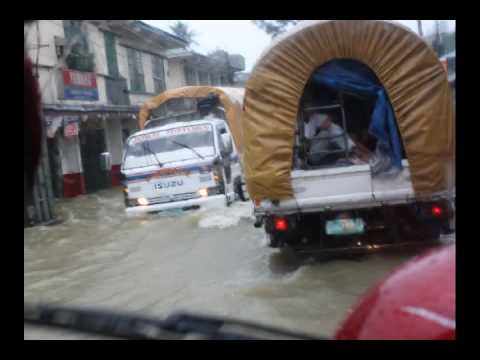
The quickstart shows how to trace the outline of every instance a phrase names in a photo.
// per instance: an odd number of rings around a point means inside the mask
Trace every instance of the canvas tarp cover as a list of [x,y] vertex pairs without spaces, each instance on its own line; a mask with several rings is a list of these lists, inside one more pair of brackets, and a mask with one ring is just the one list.
[[241,155],[243,152],[243,135],[241,125],[241,117],[244,92],[244,88],[213,87],[207,86],[187,86],[166,91],[157,96],[147,100],[142,106],[139,113],[139,126],[142,130],[152,111],[171,99],[178,98],[202,98],[207,96],[211,93],[218,95],[219,99],[225,110],[226,119],[230,129],[237,149]]
[[384,88],[392,105],[410,167],[413,186],[417,196],[427,195],[448,190],[448,171],[453,160],[454,138],[452,100],[445,71],[434,51],[424,41],[408,28],[394,22],[370,20],[355,21],[341,20],[312,20],[302,22],[286,34],[278,37],[259,59],[246,86],[243,117],[244,153],[244,164],[248,190],[253,199],[288,199],[293,195],[290,179],[298,107],[305,85],[316,68],[334,59],[349,59],[358,61],[366,65],[374,72]]

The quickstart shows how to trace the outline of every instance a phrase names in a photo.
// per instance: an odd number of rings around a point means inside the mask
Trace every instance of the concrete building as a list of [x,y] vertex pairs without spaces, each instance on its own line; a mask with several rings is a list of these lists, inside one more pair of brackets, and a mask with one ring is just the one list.
[[[120,184],[120,167],[125,139],[138,128],[136,119],[140,105],[147,99],[167,89],[193,84],[231,85],[234,72],[238,70],[228,62],[219,61],[186,50],[187,43],[181,38],[136,20],[39,20],[25,26],[24,31],[28,53],[37,72],[42,94],[43,111],[47,140],[48,155],[52,186],[55,197],[71,197]],[[100,154],[104,152],[110,152],[112,161],[112,169],[108,173],[100,167]]]

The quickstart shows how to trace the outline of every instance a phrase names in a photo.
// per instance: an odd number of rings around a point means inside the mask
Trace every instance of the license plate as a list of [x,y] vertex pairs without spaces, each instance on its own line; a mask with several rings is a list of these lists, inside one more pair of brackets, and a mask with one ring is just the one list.
[[156,190],[160,190],[164,189],[180,187],[184,185],[184,184],[183,180],[179,179],[181,180],[175,180],[160,182],[155,183],[154,185],[154,189]]
[[327,235],[345,235],[360,234],[364,233],[365,229],[365,225],[362,219],[336,219],[338,220],[326,221],[326,231]]

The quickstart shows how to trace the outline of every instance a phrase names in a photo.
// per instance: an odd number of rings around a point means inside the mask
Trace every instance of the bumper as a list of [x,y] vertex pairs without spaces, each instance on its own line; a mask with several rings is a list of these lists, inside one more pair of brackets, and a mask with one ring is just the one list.
[[443,244],[440,239],[436,241],[427,241],[409,242],[394,244],[370,245],[366,246],[352,247],[330,248],[314,248],[316,247],[296,248],[294,246],[293,250],[299,253],[314,255],[317,254],[363,254],[373,253],[377,252],[390,250],[411,249],[417,249],[435,247],[444,245]]
[[193,207],[195,206],[216,208],[225,206],[226,200],[225,195],[216,195],[212,196],[199,198],[181,201],[177,201],[168,203],[151,205],[145,206],[127,207],[126,210],[127,215],[135,215],[144,214],[167,210],[172,209],[179,209]]

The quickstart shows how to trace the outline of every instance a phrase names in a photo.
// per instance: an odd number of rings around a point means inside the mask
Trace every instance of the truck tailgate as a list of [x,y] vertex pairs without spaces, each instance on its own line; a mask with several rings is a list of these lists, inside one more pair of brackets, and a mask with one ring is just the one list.
[[388,176],[388,174],[380,174],[372,178],[373,196],[376,201],[387,202],[402,200],[414,197],[414,192],[411,180],[408,162],[404,160],[402,163],[403,168],[402,172],[397,174],[394,176]]
[[294,170],[291,174],[291,180],[295,198],[281,201],[275,205],[269,200],[263,201],[255,209],[256,213],[283,213],[308,212],[344,209],[352,209],[365,207],[378,206],[385,203],[399,203],[407,201],[415,196],[410,177],[408,162],[403,162],[404,169],[393,176],[383,175],[372,177],[370,165],[360,165],[314,170]]
[[357,165],[353,166],[315,170],[294,170],[291,175],[292,187],[296,198],[280,201],[278,205],[274,205],[269,201],[263,201],[257,209],[256,212],[279,212],[277,211],[285,212],[325,210],[332,206],[337,207],[345,206],[350,208],[352,204],[360,205],[373,202],[371,173],[369,165]]

